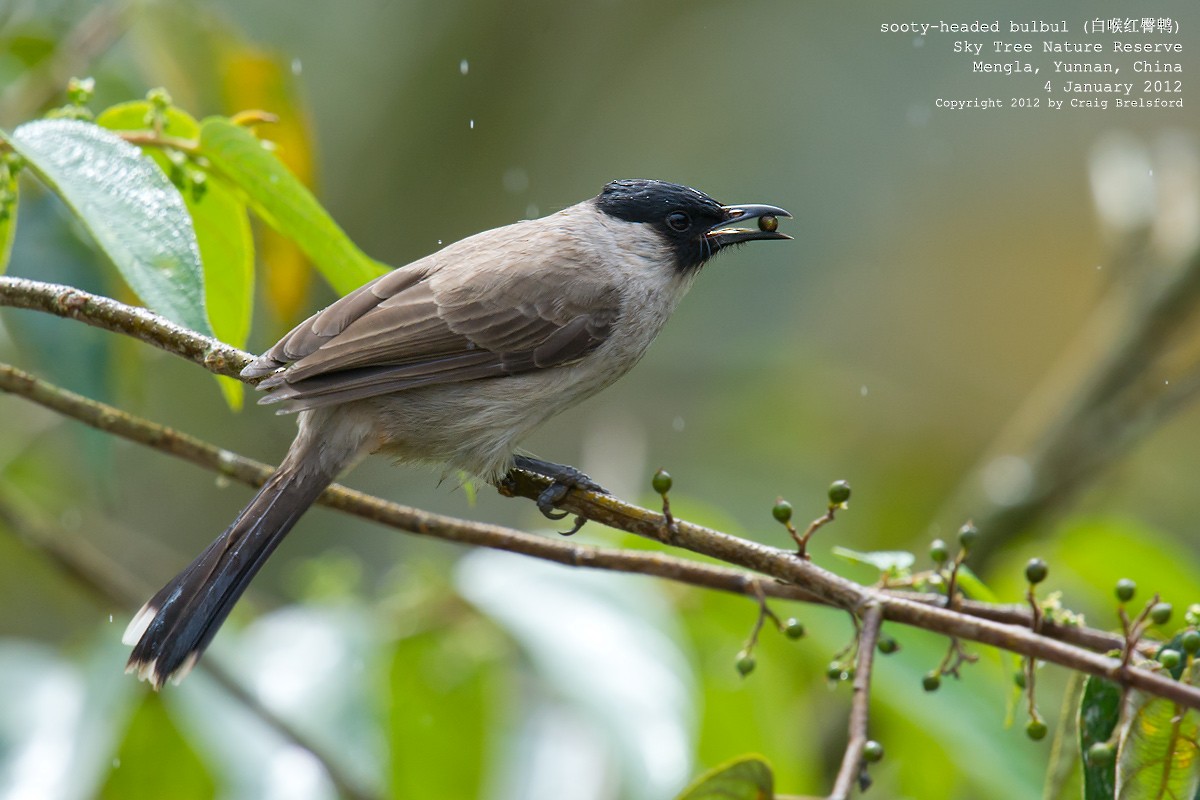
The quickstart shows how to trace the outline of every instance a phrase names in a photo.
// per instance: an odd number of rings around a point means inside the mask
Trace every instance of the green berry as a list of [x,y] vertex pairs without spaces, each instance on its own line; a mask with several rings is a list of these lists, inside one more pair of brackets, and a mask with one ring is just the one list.
[[829,680],[838,681],[843,680],[846,673],[842,664],[838,662],[833,662],[828,666],[826,675]]
[[204,172],[197,170],[193,170],[190,174],[191,189],[193,202],[199,202],[207,192],[207,176]]
[[790,618],[785,622],[784,631],[786,636],[791,639],[801,639],[806,633],[805,627],[802,622],[794,618]]
[[1122,578],[1117,582],[1115,592],[1118,599],[1121,603],[1129,602],[1135,594],[1136,590],[1136,583],[1130,579]]
[[1027,677],[1024,670],[1019,670],[1014,672],[1013,677],[1014,684],[1020,689],[1024,690],[1027,686]]
[[1155,604],[1150,610],[1149,615],[1153,623],[1161,625],[1167,623],[1171,617],[1173,609],[1172,604],[1163,602]]
[[879,652],[885,655],[889,655],[898,651],[899,645],[897,641],[890,636],[880,636],[877,645]]
[[740,675],[746,676],[752,672],[756,666],[756,660],[752,654],[743,650],[738,656],[736,663],[736,668]]
[[977,540],[980,533],[973,523],[969,522],[961,527],[958,532],[958,536],[960,545],[964,550],[968,550]]
[[95,81],[91,77],[82,79],[76,78],[71,78],[68,82],[66,94],[69,101],[72,105],[82,106],[86,104],[91,98],[95,90]]
[[1041,719],[1031,719],[1026,727],[1026,734],[1031,740],[1038,741],[1044,739],[1048,732],[1048,727]]
[[660,495],[665,495],[672,489],[672,479],[669,473],[663,469],[658,469],[652,477],[652,487],[655,492]]
[[158,87],[148,91],[146,95],[146,100],[159,111],[164,110],[172,104],[172,98],[166,89],[162,87]]
[[1185,613],[1185,620],[1188,625],[1195,626],[1200,626],[1200,604],[1190,604]]
[[851,488],[848,482],[844,480],[838,480],[831,485],[828,494],[830,504],[834,506],[839,506],[844,504],[849,500],[851,493]]
[[1167,648],[1160,651],[1157,658],[1160,664],[1168,670],[1172,670],[1178,667],[1182,659],[1182,654],[1176,650]]
[[785,500],[779,497],[772,508],[772,514],[776,521],[786,524],[791,520],[793,511],[791,504]]
[[1200,631],[1192,629],[1184,632],[1181,637],[1181,645],[1184,652],[1195,655],[1200,650]]
[[940,686],[940,673],[933,671],[926,674],[923,678],[922,684],[925,691],[928,692],[933,692],[938,690]]
[[1028,561],[1025,571],[1026,578],[1030,584],[1038,584],[1046,579],[1048,572],[1048,568],[1045,562],[1039,558],[1033,558]]
[[1106,742],[1096,742],[1088,749],[1087,756],[1087,760],[1090,765],[1097,766],[1106,766],[1113,763],[1115,759],[1115,751],[1112,745]]
[[863,760],[869,763],[876,763],[883,759],[884,753],[884,748],[880,742],[873,740],[868,740],[863,747]]
[[934,539],[930,546],[930,554],[931,558],[935,563],[940,565],[946,562],[949,556],[947,544],[941,539]]

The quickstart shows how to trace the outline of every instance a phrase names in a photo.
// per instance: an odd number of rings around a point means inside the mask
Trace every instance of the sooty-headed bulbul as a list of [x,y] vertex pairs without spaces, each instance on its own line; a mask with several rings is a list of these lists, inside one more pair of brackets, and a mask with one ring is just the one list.
[[127,628],[123,641],[133,646],[127,669],[158,688],[187,675],[255,574],[301,516],[330,483],[367,453],[379,453],[401,462],[430,463],[495,482],[515,467],[539,473],[552,481],[537,503],[547,516],[571,488],[601,489],[579,471],[516,453],[518,443],[541,423],[613,383],[633,367],[652,343],[705,262],[727,247],[749,241],[791,238],[777,230],[778,218],[791,215],[773,205],[722,205],[697,189],[655,180],[620,180],[609,183],[598,196],[549,215],[476,234],[368,283],[301,323],[241,372],[267,394],[261,401],[298,414],[298,432],[283,462],[226,531],[143,606]]

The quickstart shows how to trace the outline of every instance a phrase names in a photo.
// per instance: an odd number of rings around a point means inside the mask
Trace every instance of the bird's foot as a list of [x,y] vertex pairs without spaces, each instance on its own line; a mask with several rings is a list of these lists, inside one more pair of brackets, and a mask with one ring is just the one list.
[[[556,506],[563,500],[571,489],[580,489],[607,494],[605,489],[585,474],[575,468],[525,456],[516,456],[514,463],[516,468],[542,476],[551,480],[551,484],[541,492],[536,501],[539,510],[546,517],[552,520],[561,520],[568,516],[569,512],[556,510]],[[576,515],[572,529],[561,534],[571,535],[579,531],[587,521],[585,517]]]

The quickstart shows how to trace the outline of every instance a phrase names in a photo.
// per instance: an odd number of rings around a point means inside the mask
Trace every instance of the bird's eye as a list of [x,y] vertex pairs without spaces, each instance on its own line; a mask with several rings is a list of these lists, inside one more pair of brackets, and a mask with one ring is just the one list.
[[666,220],[667,225],[674,230],[680,232],[685,231],[691,226],[691,219],[687,213],[680,211],[674,211],[667,215]]

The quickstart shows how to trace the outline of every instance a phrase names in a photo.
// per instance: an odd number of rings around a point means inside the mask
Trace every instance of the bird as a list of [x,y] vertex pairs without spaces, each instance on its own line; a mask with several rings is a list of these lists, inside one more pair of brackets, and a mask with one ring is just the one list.
[[700,190],[660,180],[628,179],[609,182],[597,196],[552,214],[475,234],[370,281],[302,322],[240,372],[266,394],[259,402],[298,416],[297,433],[279,467],[225,531],[137,612],[122,637],[132,648],[126,668],[157,690],[188,675],[254,576],[304,512],[330,484],[367,454],[377,453],[405,463],[433,464],[496,483],[516,467],[550,479],[537,507],[550,518],[562,518],[553,508],[573,489],[604,490],[575,468],[541,460],[518,449],[522,439],[545,421],[615,382],[642,358],[706,262],[719,252],[750,241],[792,239],[778,230],[778,218],[792,215],[773,205],[722,205]]

